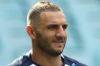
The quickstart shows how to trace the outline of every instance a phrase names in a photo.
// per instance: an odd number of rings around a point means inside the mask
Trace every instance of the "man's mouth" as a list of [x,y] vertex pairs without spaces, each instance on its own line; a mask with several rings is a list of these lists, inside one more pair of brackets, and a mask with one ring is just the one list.
[[56,43],[65,43],[65,41],[63,40],[57,40],[52,42]]

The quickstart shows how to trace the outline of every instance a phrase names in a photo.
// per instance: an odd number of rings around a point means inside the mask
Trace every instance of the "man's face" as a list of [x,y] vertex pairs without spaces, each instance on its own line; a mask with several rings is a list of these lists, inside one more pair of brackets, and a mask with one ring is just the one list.
[[59,11],[48,11],[46,12],[42,12],[40,15],[40,19],[41,17],[40,22],[37,29],[36,30],[36,44],[37,48],[46,53],[53,56],[57,56],[61,54],[65,46],[67,36],[66,33],[67,24],[66,23],[66,19],[63,13]]

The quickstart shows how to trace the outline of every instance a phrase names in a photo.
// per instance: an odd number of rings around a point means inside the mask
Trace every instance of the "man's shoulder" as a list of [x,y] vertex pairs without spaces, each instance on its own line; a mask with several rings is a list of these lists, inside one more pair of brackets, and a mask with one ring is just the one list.
[[7,66],[23,66],[23,64],[27,62],[27,56],[22,56],[16,59],[10,64]]
[[76,60],[71,58],[64,55],[61,56],[64,58],[64,63],[69,65],[76,66],[88,66]]
[[10,64],[7,66],[29,66],[33,63],[31,59],[30,58],[30,53],[28,51],[28,53],[16,59]]
[[[30,65],[35,66],[39,64],[37,64],[31,60],[31,58],[30,53],[28,54],[26,54],[16,59],[9,65],[7,66],[32,66]],[[83,64],[74,59],[68,57],[64,55],[61,55],[62,59],[63,57],[64,63],[62,66],[68,65],[73,66],[87,66]]]

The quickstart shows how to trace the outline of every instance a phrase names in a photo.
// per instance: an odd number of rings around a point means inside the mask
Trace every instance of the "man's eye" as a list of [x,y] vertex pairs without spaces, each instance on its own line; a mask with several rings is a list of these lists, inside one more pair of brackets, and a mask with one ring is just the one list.
[[62,26],[64,30],[67,29],[68,25],[64,25]]
[[56,25],[50,25],[49,24],[48,29],[53,29],[51,30],[56,29],[59,27]]

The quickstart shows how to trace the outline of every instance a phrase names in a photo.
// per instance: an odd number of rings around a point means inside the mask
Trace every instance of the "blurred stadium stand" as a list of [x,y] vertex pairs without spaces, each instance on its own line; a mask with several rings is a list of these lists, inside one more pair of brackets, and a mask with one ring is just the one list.
[[[100,66],[100,31],[100,0],[50,0],[54,3],[58,4],[63,9],[65,14],[68,21],[69,26],[68,27],[68,39],[66,44],[67,44],[64,50],[64,53],[62,54],[68,55],[68,56],[76,59],[80,61],[89,66]],[[30,39],[27,34],[25,30],[26,20],[26,16],[28,11],[32,4],[36,3],[38,1],[36,0],[0,0],[0,66],[5,66],[15,59],[16,58],[25,53],[31,49],[31,43]]]

